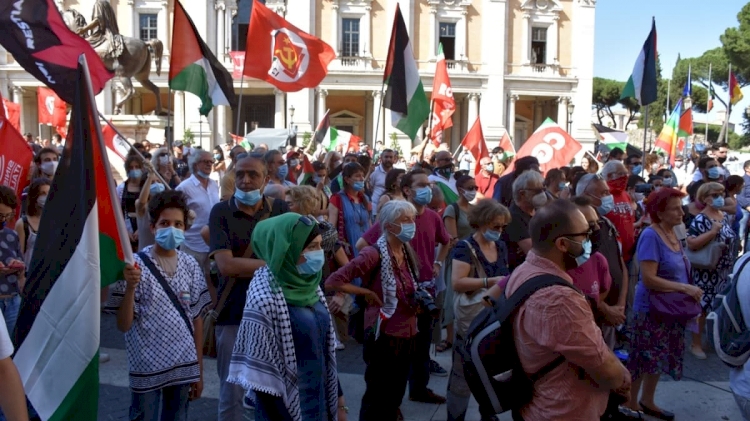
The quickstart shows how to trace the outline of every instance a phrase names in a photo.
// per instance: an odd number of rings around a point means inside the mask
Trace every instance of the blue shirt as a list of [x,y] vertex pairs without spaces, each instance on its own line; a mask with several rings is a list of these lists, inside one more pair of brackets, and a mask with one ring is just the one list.
[[474,267],[471,256],[471,251],[467,242],[469,242],[477,255],[477,259],[483,267],[485,271],[486,277],[504,276],[509,274],[508,266],[507,247],[501,239],[495,242],[498,257],[495,262],[489,262],[483,254],[479,245],[473,237],[469,237],[464,240],[458,242],[453,250],[453,259],[461,261]]
[[744,185],[743,189],[740,193],[736,195],[737,203],[743,208],[741,209],[746,209],[750,204],[750,176],[746,174],[743,175]]
[[[685,284],[689,283],[689,279],[690,265],[683,251],[673,251],[661,238],[652,227],[648,227],[641,234],[637,246],[637,257],[640,264],[646,261],[657,262],[658,266],[656,275],[664,279]],[[643,285],[643,272],[641,271],[639,275],[639,280],[636,286],[635,295],[633,306],[634,311],[638,313],[647,312],[649,309],[649,290]]]

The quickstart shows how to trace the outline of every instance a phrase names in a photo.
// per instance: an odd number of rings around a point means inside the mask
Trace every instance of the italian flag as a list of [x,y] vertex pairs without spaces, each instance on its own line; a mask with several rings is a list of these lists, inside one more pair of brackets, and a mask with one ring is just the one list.
[[171,89],[193,93],[201,99],[200,115],[206,116],[217,104],[235,108],[236,101],[233,85],[232,77],[225,67],[219,62],[200,36],[195,26],[179,1],[175,0],[173,19],[172,49],[170,62],[169,85]]
[[134,262],[105,148],[87,65],[82,57],[78,67],[79,74],[70,124],[69,136],[45,206],[24,292],[25,296],[19,314],[15,336],[18,348],[14,361],[18,369],[28,398],[43,420],[96,421],[98,412],[100,311],[101,289],[121,278],[125,262]]
[[392,114],[392,126],[396,128],[408,136],[414,141],[422,125],[430,114],[430,106],[418,73],[418,69],[403,16],[397,3],[395,16],[384,75],[384,84],[388,84],[383,107],[390,109]]
[[343,130],[339,130],[334,127],[329,127],[325,136],[323,139],[323,145],[330,151],[336,150],[337,148],[341,148],[343,154],[348,153],[352,149],[356,150],[359,146],[361,138],[349,132]]
[[635,98],[642,107],[656,101],[657,97],[657,70],[656,66],[657,52],[657,35],[654,18],[652,21],[652,28],[635,63],[633,71],[622,92],[620,99],[631,98]]

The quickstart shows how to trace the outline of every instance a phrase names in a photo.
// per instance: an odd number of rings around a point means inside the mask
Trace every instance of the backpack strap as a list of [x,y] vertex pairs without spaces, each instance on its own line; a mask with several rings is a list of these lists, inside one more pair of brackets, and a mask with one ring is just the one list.
[[24,243],[24,251],[23,249],[24,254],[25,254],[28,248],[28,242],[30,234],[30,229],[28,220],[26,215],[22,216],[24,238],[25,238]]
[[456,224],[458,224],[458,221],[460,217],[460,208],[458,204],[458,202],[455,202],[450,205],[453,207],[454,213],[455,214]]
[[137,253],[146,267],[157,280],[176,309],[185,323],[192,336],[194,335],[192,323],[187,315],[185,310],[180,303],[176,295],[166,280],[145,252],[142,251]]

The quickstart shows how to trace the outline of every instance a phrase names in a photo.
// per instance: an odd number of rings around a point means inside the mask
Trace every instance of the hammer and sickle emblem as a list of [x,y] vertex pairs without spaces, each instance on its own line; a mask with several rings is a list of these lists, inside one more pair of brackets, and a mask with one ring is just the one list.
[[276,50],[275,53],[280,60],[284,63],[285,67],[292,69],[295,63],[297,62],[298,58],[296,51],[291,47],[285,47]]

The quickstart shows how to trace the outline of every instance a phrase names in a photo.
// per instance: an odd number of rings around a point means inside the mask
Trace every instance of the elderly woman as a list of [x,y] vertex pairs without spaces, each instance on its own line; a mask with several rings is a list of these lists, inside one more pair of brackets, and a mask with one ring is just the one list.
[[180,184],[181,180],[174,169],[172,156],[171,155],[166,148],[159,148],[152,154],[151,163],[152,166],[168,184],[170,188],[174,189]]
[[[358,256],[347,265],[334,273],[327,279],[325,286],[348,293],[363,293],[370,304],[365,310],[365,340],[362,357],[367,365],[365,373],[366,390],[363,396],[359,417],[360,421],[396,421],[398,410],[404,395],[416,344],[418,306],[415,297],[418,263],[413,250],[408,244],[416,233],[416,208],[410,202],[393,200],[385,204],[378,213],[382,233],[375,245],[364,247]],[[365,290],[351,285],[352,280],[361,276]]]
[[[657,304],[670,293],[675,293],[685,300],[700,302],[703,293],[701,289],[690,282],[690,265],[674,231],[675,227],[681,224],[683,213],[681,201],[684,194],[677,189],[663,189],[658,192],[652,192],[646,200],[646,210],[652,221],[652,225],[644,230],[639,239],[636,253],[640,269],[639,281],[636,287],[633,307],[634,317],[630,343],[631,349],[628,365],[633,380],[628,408],[662,419],[669,420],[674,418],[674,414],[658,407],[654,400],[654,393],[661,374],[667,374],[677,381],[682,375],[686,319],[697,314],[686,314],[679,318],[659,314]],[[644,386],[640,401],[638,397],[642,382]]]
[[[728,215],[720,209],[725,205],[725,190],[723,185],[715,182],[706,182],[699,187],[696,197],[696,205],[702,210],[692,221],[688,229],[687,245],[692,250],[697,251],[709,246],[713,242],[720,242],[728,247],[735,238],[735,234],[731,227]],[[705,314],[710,311],[715,295],[724,289],[734,260],[730,253],[723,252],[715,269],[704,269],[692,268],[691,276],[694,284],[702,289],[704,293],[702,301],[703,313],[698,320],[698,333],[693,332],[691,353],[699,359],[706,359],[706,355],[702,348],[701,341],[705,323]]]
[[509,275],[506,244],[501,240],[502,232],[510,221],[511,215],[507,208],[492,199],[482,199],[468,211],[468,220],[474,233],[457,243],[453,250],[452,269],[452,288],[456,294],[456,298],[446,305],[454,306],[455,311],[456,345],[453,351],[453,362],[447,390],[447,421],[464,420],[471,395],[463,370],[464,362],[462,356],[457,350],[463,346],[464,336],[471,322],[483,307],[482,298],[486,289],[498,283],[504,276]]
[[334,333],[324,296],[320,287],[321,271],[325,261],[322,239],[315,219],[290,212],[258,223],[252,234],[251,246],[258,258],[267,264],[256,271],[247,291],[243,318],[237,336],[227,381],[243,386],[254,401],[256,420],[289,420],[336,421],[340,413],[348,409],[343,405],[336,367]]

